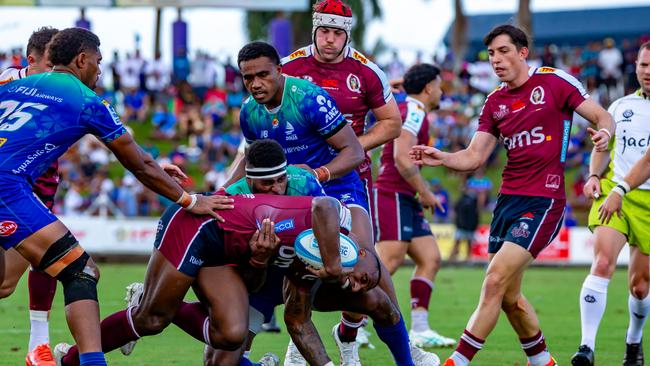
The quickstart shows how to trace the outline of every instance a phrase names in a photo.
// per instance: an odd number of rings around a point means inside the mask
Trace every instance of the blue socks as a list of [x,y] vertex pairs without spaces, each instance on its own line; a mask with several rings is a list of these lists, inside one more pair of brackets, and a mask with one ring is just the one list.
[[240,360],[239,366],[260,366],[260,365],[256,363],[252,363],[248,358],[244,356]]
[[397,366],[414,366],[411,356],[410,350],[409,337],[402,316],[399,322],[392,326],[382,327],[373,322],[373,324],[378,336],[389,348],[392,354]]
[[80,366],[107,366],[107,364],[103,352],[89,352],[87,353],[83,353],[79,354]]

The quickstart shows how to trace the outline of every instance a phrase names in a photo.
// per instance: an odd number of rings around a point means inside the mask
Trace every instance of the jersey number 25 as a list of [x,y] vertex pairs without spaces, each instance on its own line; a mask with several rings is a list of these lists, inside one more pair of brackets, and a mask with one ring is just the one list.
[[4,111],[0,115],[0,131],[15,131],[31,120],[32,114],[23,110],[33,108],[42,111],[48,107],[44,104],[27,102],[21,104],[20,102],[13,100],[7,100],[0,102],[0,111]]

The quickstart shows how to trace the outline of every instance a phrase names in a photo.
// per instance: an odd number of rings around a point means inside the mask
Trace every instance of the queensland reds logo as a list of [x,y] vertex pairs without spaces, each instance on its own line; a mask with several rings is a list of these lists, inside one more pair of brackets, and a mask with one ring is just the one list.
[[11,221],[2,221],[4,222],[0,222],[0,237],[7,237],[13,234],[17,231],[18,227],[18,226],[15,222]]
[[545,97],[545,93],[544,89],[540,86],[536,86],[532,91],[530,97],[530,101],[531,103],[536,105],[545,104],[544,97]]
[[356,93],[360,93],[361,83],[359,79],[356,75],[352,74],[349,74],[346,81],[347,86],[349,90]]

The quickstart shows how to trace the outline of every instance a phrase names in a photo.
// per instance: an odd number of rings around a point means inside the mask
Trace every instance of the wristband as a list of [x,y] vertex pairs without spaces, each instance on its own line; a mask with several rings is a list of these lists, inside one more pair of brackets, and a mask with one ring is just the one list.
[[623,187],[619,185],[618,185],[612,189],[611,192],[615,193],[621,196],[622,197],[624,197],[626,193]]
[[588,179],[587,179],[588,181],[591,177],[595,177],[599,180],[600,180],[600,176],[597,174],[592,174],[590,175],[589,175]]
[[192,198],[187,192],[183,191],[182,195],[179,198],[179,199],[175,202],[181,206],[181,207],[186,208],[192,203]]
[[314,171],[316,174],[317,180],[320,182],[326,182],[330,180],[331,176],[329,169],[325,166],[321,166],[321,167],[315,169]]
[[268,265],[268,263],[259,261],[252,257],[249,259],[249,263],[252,267],[257,268],[266,268]]
[[196,194],[192,194],[190,197],[191,201],[186,207],[183,208],[186,210],[191,210],[196,204],[198,200],[198,198]]
[[610,132],[610,131],[605,128],[602,128],[598,130],[599,132],[602,131],[604,131],[608,136],[610,140],[612,136]]
[[623,180],[619,183],[617,184],[624,190],[626,194],[630,192],[631,190],[631,189],[628,183]]

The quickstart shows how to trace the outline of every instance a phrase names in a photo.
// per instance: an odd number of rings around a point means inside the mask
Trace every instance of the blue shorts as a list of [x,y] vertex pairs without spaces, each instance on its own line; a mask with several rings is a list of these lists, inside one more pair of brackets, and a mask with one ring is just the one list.
[[33,234],[44,227],[58,220],[56,216],[41,202],[33,192],[31,186],[23,179],[17,176],[0,174],[0,210],[0,244],[5,250],[14,247]]
[[354,173],[354,179],[337,179],[323,184],[323,189],[328,196],[336,198],[342,203],[349,207],[360,207],[364,209],[369,216],[370,214],[368,196],[365,185],[361,181],[356,173]]
[[546,248],[557,235],[562,225],[566,200],[535,196],[524,196],[500,194],[497,201],[490,230],[488,252],[492,254],[497,253],[505,241],[512,242],[529,251],[535,259],[544,248]]
[[273,265],[268,267],[265,282],[257,292],[249,294],[249,304],[264,316],[264,322],[269,322],[273,314],[275,307],[283,304],[283,282],[286,270]]

